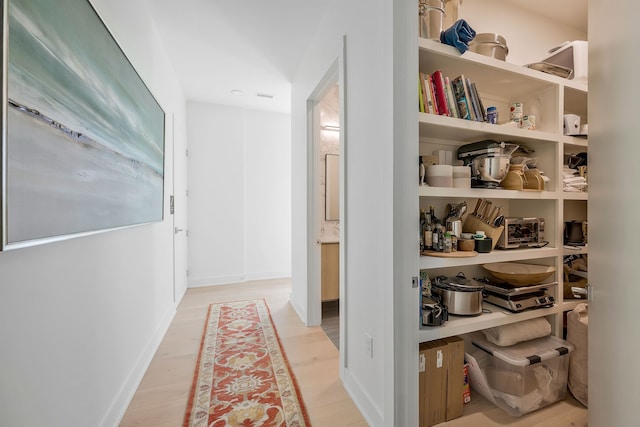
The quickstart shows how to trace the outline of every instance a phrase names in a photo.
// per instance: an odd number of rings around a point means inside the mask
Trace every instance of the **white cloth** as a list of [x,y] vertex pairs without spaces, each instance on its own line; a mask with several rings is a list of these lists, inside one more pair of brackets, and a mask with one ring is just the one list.
[[511,324],[503,325],[482,330],[487,340],[498,346],[510,346],[521,342],[543,337],[550,335],[551,331],[551,326],[546,318],[542,317]]

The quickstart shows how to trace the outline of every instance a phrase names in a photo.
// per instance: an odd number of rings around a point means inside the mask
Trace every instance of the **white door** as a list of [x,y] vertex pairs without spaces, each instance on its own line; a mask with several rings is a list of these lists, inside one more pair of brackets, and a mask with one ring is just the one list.
[[185,124],[181,122],[181,119],[172,114],[171,121],[171,134],[173,141],[173,164],[174,168],[173,179],[172,212],[174,232],[173,244],[174,266],[174,303],[178,303],[186,291],[188,282],[188,200],[187,177],[187,141],[186,134],[184,134]]

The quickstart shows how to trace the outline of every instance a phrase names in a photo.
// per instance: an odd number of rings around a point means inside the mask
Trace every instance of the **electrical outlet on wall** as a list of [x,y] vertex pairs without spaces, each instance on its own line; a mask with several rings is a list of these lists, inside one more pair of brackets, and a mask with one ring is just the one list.
[[373,339],[369,334],[365,333],[365,349],[366,351],[369,355],[372,360],[373,358]]

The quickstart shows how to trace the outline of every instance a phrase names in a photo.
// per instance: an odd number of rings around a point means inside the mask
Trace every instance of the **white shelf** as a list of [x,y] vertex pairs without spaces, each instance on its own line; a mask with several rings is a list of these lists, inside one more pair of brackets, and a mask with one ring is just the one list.
[[474,188],[430,187],[432,186],[419,186],[419,197],[436,197],[459,198],[477,198],[500,199],[544,200],[554,200],[558,199],[558,192],[526,190],[522,191],[514,190],[496,189]]
[[535,130],[530,130],[504,125],[498,125],[427,113],[418,112],[418,118],[421,135],[427,135],[430,139],[453,140],[457,141],[461,145],[470,142],[474,142],[479,140],[490,139],[498,141],[513,141],[517,140],[520,143],[546,142],[553,143],[557,143],[559,138],[557,134]]
[[588,146],[588,140],[587,138],[567,136],[562,136],[560,140],[565,144],[565,148],[571,148],[587,150]]
[[579,246],[563,247],[563,255],[577,255],[588,254],[588,245],[583,245],[585,246]]
[[421,326],[419,333],[419,342],[424,342],[480,330],[530,319],[548,315],[556,314],[564,311],[565,305],[561,306],[555,305],[549,308],[532,309],[517,313],[511,312],[498,306],[483,301],[483,308],[491,311],[491,313],[486,313],[476,316],[463,316],[449,315],[449,319],[441,326]]
[[420,55],[419,66],[421,70],[430,70],[441,69],[445,75],[458,75],[463,74],[472,77],[468,70],[473,70],[473,80],[487,92],[495,94],[503,94],[514,97],[524,93],[530,93],[539,92],[562,83],[558,77],[547,74],[469,51],[461,55],[456,48],[431,40],[419,38],[419,49],[429,55]]
[[588,192],[562,192],[562,198],[565,200],[588,200]]
[[560,250],[556,248],[546,248],[526,249],[517,249],[505,250],[495,249],[489,253],[483,253],[473,257],[459,258],[447,258],[428,256],[420,256],[420,269],[427,269],[444,268],[461,266],[478,265],[488,263],[501,262],[518,261],[559,256]]
[[[574,251],[560,247],[564,210],[582,209],[581,203],[562,203],[566,200],[588,201],[588,192],[562,192],[562,171],[565,154],[588,151],[588,138],[563,135],[562,114],[576,114],[586,121],[588,115],[587,88],[585,84],[527,68],[468,51],[461,55],[454,47],[420,38],[418,42],[419,54],[419,71],[425,73],[441,70],[442,74],[451,78],[463,75],[476,84],[486,107],[492,105],[498,107],[501,123],[508,120],[510,103],[523,101],[526,114],[540,114],[536,130],[528,130],[506,125],[496,125],[425,113],[417,113],[420,154],[425,155],[441,149],[452,151],[465,144],[485,140],[504,141],[526,146],[534,151],[540,168],[550,180],[545,186],[551,191],[525,191],[477,188],[452,188],[419,186],[418,195],[423,205],[430,199],[436,199],[434,205],[441,205],[457,199],[483,198],[504,203],[507,213],[514,216],[537,215],[546,219],[547,240],[557,247],[507,250],[495,249],[489,253],[471,257],[451,258],[419,256],[420,270],[455,269],[460,266],[475,272],[483,264],[494,262],[513,262],[545,259],[544,264],[561,266],[564,254],[588,253],[586,247]],[[562,269],[556,273],[559,284],[556,291],[557,304],[553,307],[514,313],[486,302],[482,306],[492,311],[478,316],[449,316],[449,320],[439,327],[419,327],[419,341],[423,342],[544,316],[555,318],[555,334],[561,333],[561,313],[572,309],[583,300],[562,301]],[[526,113],[527,106],[537,112]]]

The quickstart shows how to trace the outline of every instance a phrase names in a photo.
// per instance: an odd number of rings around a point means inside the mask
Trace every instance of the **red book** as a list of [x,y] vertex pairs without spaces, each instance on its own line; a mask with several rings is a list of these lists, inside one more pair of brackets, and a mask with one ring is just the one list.
[[433,79],[431,75],[427,75],[428,83],[428,85],[430,93],[431,104],[433,107],[433,113],[435,114],[439,114],[438,108],[437,107],[437,103],[435,97],[435,90],[433,82]]
[[446,94],[445,80],[441,70],[436,70],[432,75],[434,85],[436,101],[438,109],[439,114],[442,115],[451,116],[447,105]]

